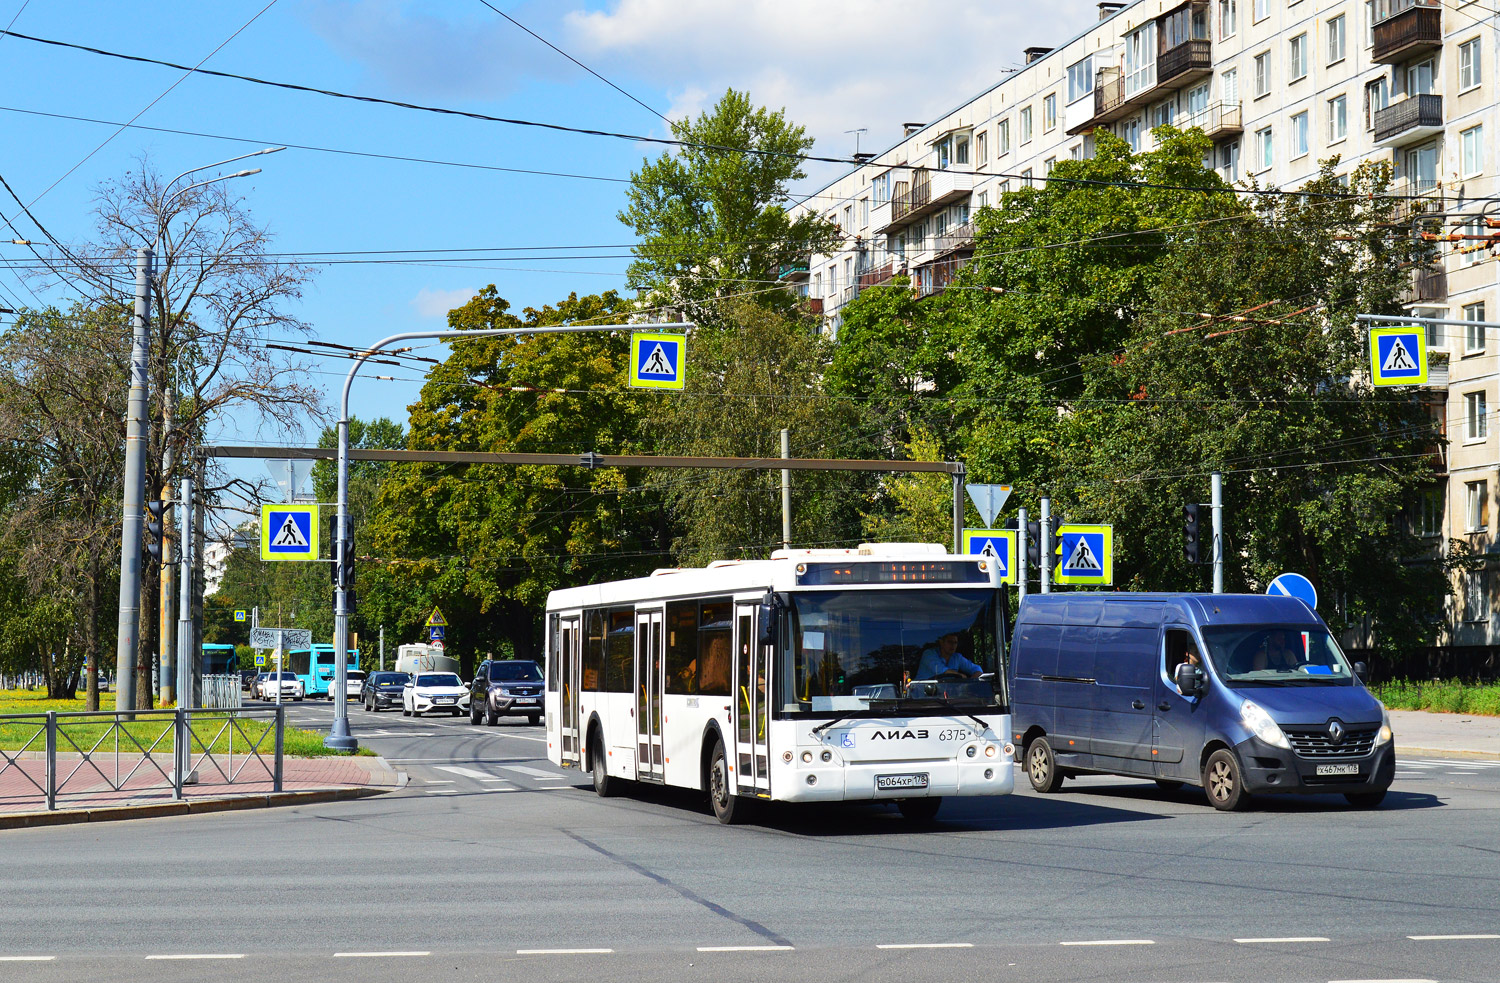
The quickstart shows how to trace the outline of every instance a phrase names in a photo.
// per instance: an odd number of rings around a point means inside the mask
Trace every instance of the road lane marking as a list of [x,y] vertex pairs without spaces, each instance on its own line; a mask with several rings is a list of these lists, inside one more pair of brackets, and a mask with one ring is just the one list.
[[431,795],[442,795],[461,794],[457,789],[432,789],[430,790],[425,790],[424,794]]
[[610,948],[557,948],[553,949],[520,949],[516,950],[517,955],[586,954],[610,954],[615,951]]
[[1485,940],[1500,939],[1500,934],[1442,934],[1440,935],[1411,935],[1406,937],[1411,940],[1423,941],[1436,940]]
[[1248,938],[1236,938],[1232,941],[1242,944],[1269,943],[1300,943],[1329,942],[1330,938],[1322,937],[1250,937]]
[[769,945],[707,946],[698,946],[696,952],[743,952],[766,951],[791,951],[795,947],[788,945]]
[[244,958],[244,954],[154,954],[145,956],[146,960],[228,960]]
[[1332,980],[1328,983],[1437,983],[1437,981],[1423,978],[1403,978],[1399,979],[1366,979]]
[[1137,939],[1120,939],[1116,940],[1097,940],[1063,941],[1058,944],[1065,946],[1104,946],[1147,945],[1155,944],[1155,940]]
[[530,777],[544,779],[565,779],[569,777],[556,771],[543,770],[523,765],[498,765],[503,770],[513,772]]
[[973,948],[973,944],[965,942],[952,942],[948,943],[913,943],[891,944],[877,944],[876,948],[886,950],[919,949]]
[[394,958],[411,957],[425,957],[431,955],[430,951],[367,951],[357,952],[337,952],[332,955],[336,958],[379,958],[390,957]]
[[439,770],[469,778],[489,780],[495,777],[488,773],[464,767],[447,765],[434,766],[434,770]]
[[451,784],[455,784],[455,780],[443,780],[421,779],[425,784],[444,785]]
[[55,960],[55,956],[48,955],[46,956],[0,956],[0,962],[34,962],[51,961]]

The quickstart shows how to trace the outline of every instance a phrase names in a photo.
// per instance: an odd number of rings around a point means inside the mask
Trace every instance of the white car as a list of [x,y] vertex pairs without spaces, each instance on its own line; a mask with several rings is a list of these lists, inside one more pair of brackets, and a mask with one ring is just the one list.
[[[365,676],[364,670],[346,669],[346,703],[358,702],[361,698],[362,686]],[[334,699],[335,693],[334,680],[329,680],[330,686],[327,697],[331,703]]]
[[287,671],[265,673],[256,683],[256,697],[266,701],[275,701],[279,683],[282,700],[291,699],[299,701],[304,699],[304,684],[296,674]]
[[403,688],[403,715],[421,715],[430,711],[447,712],[453,715],[458,715],[466,711],[469,693],[457,674],[444,672],[419,673]]

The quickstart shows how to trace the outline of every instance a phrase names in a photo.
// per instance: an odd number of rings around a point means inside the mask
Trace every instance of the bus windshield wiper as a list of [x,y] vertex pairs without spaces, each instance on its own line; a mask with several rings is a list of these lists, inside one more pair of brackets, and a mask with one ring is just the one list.
[[823,731],[846,719],[847,718],[841,716],[833,718],[814,728],[811,732],[812,736],[817,736]]

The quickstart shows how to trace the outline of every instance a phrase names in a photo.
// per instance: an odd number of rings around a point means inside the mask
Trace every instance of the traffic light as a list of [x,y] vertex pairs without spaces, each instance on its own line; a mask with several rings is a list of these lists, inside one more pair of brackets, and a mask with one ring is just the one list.
[[155,562],[163,561],[165,544],[164,527],[164,514],[170,503],[162,500],[146,502],[145,506],[148,513],[148,518],[146,524],[148,538],[145,549]]
[[1201,506],[1195,503],[1185,504],[1183,509],[1184,517],[1184,556],[1189,564],[1199,564],[1203,562],[1201,557],[1200,518]]
[[1040,567],[1041,559],[1041,540],[1040,533],[1041,527],[1039,521],[1027,521],[1027,561],[1034,566]]
[[341,540],[336,537],[333,550],[333,562],[331,566],[331,581],[336,587],[341,583],[347,589],[352,589],[355,579],[355,558],[352,522],[348,522],[345,527],[345,533]]

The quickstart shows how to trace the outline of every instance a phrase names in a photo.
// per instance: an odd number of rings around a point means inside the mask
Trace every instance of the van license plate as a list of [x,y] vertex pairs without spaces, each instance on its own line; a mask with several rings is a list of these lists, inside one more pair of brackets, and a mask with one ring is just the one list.
[[1316,775],[1324,776],[1359,775],[1359,768],[1358,764],[1321,764],[1316,766]]
[[928,787],[929,777],[927,773],[920,773],[916,774],[892,775],[882,775],[876,776],[876,789],[924,789]]

